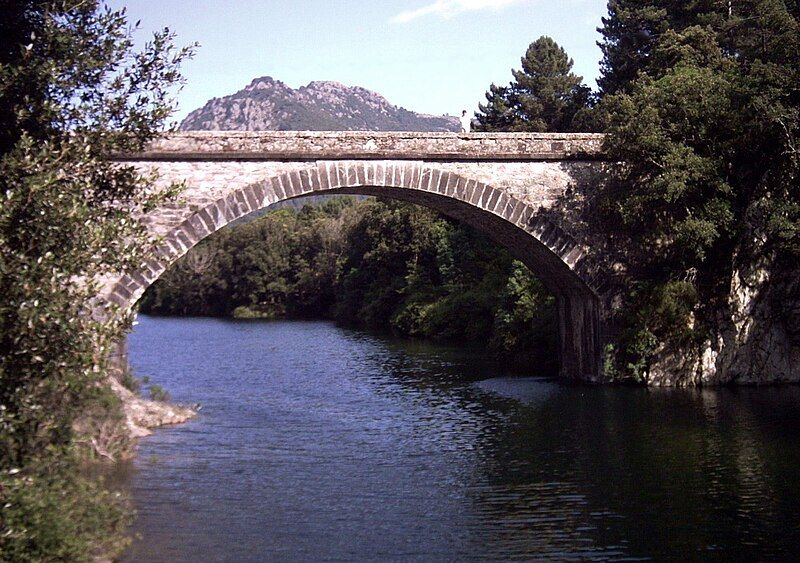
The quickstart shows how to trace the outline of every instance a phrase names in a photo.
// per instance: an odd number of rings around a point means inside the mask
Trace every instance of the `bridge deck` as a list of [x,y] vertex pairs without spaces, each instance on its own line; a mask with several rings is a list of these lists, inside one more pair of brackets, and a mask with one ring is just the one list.
[[155,161],[240,160],[257,161],[364,160],[501,161],[593,160],[602,158],[603,135],[587,133],[467,133],[332,131],[279,131],[257,132],[225,131],[194,131],[169,134],[153,142],[145,152],[138,154],[119,155],[118,160]]

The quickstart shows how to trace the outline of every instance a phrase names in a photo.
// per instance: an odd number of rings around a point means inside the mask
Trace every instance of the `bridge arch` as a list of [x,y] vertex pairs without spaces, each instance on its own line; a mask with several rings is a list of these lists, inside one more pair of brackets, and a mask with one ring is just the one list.
[[306,163],[289,171],[267,175],[262,179],[229,191],[223,196],[202,206],[164,234],[140,270],[128,273],[109,286],[103,297],[125,310],[131,309],[149,286],[171,265],[203,239],[230,223],[278,202],[310,195],[345,194],[381,196],[423,205],[473,226],[507,249],[533,271],[556,297],[558,304],[561,376],[584,380],[597,380],[600,375],[602,344],[601,340],[600,281],[587,249],[532,206],[502,189],[447,169],[434,162],[398,160],[320,160]]

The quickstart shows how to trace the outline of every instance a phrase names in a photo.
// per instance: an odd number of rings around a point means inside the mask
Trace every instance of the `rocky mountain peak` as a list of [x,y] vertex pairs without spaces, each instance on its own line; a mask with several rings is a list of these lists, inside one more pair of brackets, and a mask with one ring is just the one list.
[[316,90],[339,91],[351,89],[351,88],[339,82],[335,81],[311,81],[308,85],[300,87],[300,90],[305,89]]
[[190,113],[180,125],[180,130],[319,130],[458,131],[458,121],[456,117],[423,115],[395,106],[378,93],[359,86],[347,86],[335,81],[315,81],[295,89],[269,76],[257,78],[240,91],[225,97],[212,99],[202,107]]
[[281,86],[286,87],[285,84],[280,81],[275,80],[269,76],[253,79],[249,85],[244,88],[245,92],[246,91],[265,89],[269,89],[277,85]]

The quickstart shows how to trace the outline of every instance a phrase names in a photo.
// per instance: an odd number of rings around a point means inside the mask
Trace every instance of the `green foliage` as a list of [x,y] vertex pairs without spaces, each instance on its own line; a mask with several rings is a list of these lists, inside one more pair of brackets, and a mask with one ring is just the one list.
[[638,76],[639,71],[647,59],[657,36],[670,27],[665,4],[677,5],[681,0],[608,0],[608,17],[602,19],[603,26],[599,30],[603,38],[600,47],[604,55],[601,64],[601,77],[598,82],[604,94],[613,94],[626,89]]
[[571,73],[573,62],[564,50],[551,38],[544,36],[530,44],[521,60],[522,70],[512,70],[514,80],[506,87],[491,85],[486,95],[487,103],[479,106],[480,111],[476,114],[480,131],[573,131],[575,115],[590,106],[592,91],[582,83],[582,78]]
[[[453,227],[438,221],[436,214],[424,208],[393,202],[383,202],[372,200],[359,205],[359,212],[345,234],[342,256],[338,266],[339,275],[336,281],[336,298],[335,317],[345,323],[356,324],[376,329],[388,328],[387,324],[396,314],[404,302],[428,301],[444,294],[439,269],[439,254],[448,252],[443,239]],[[405,322],[411,328],[415,323],[412,319]]]
[[23,472],[4,470],[0,475],[0,504],[2,511],[0,546],[0,558],[4,561],[91,561],[119,554],[129,542],[125,533],[132,520],[127,499],[119,493],[111,492],[95,479],[86,477],[79,466],[67,456],[49,456],[49,460],[58,459]]
[[121,400],[108,385],[96,385],[83,404],[83,409],[75,418],[72,425],[74,435],[72,441],[71,448],[79,459],[95,461],[115,461],[129,454],[132,450],[134,443],[129,431]]
[[353,202],[352,198],[336,198],[317,207],[305,206],[298,212],[288,208],[270,212],[265,217],[223,230],[200,243],[163,275],[145,295],[140,308],[145,313],[180,315],[233,316],[242,318],[311,317],[327,314],[333,304],[334,288],[332,284],[341,247],[344,225],[349,219]]
[[[734,179],[725,168],[726,158],[720,151],[722,142],[730,142],[743,132],[732,125],[734,85],[726,74],[723,62],[718,57],[719,67],[715,69],[681,60],[656,79],[644,76],[635,86],[632,94],[609,97],[603,102],[613,115],[607,147],[611,153],[625,158],[626,165],[618,169],[612,185],[620,187],[604,203],[604,211],[615,215],[622,228],[638,238],[635,243],[658,251],[645,257],[655,261],[667,261],[669,270],[681,272],[702,262],[715,243],[731,236],[735,226],[732,212]],[[699,28],[695,37],[705,42],[709,36]],[[625,190],[624,206],[616,205],[617,196]]]
[[697,319],[698,293],[694,284],[687,281],[669,281],[664,283],[646,282],[639,285],[628,296],[629,301],[622,324],[624,329],[619,339],[619,348],[607,350],[605,372],[614,379],[631,379],[638,382],[646,382],[649,366],[661,350],[680,350],[689,351],[706,337],[708,328]]
[[120,383],[127,389],[135,394],[139,393],[141,389],[141,385],[142,381],[138,378],[137,378],[133,372],[133,370],[126,366],[122,371],[119,378]]
[[[54,443],[68,444],[71,421],[85,391],[95,385],[109,338],[120,336],[120,326],[105,326],[84,312],[96,290],[91,281],[98,275],[136,265],[140,259],[144,232],[129,214],[149,208],[165,196],[144,191],[150,180],[129,167],[112,165],[107,158],[117,151],[139,149],[160,130],[169,112],[167,90],[177,79],[176,66],[185,53],[173,52],[168,31],[157,35],[142,53],[134,53],[123,14],[100,9],[94,2],[22,3],[18,8],[30,10],[19,17],[32,19],[30,41],[6,52],[0,71],[0,105],[15,109],[3,126],[5,150],[0,158],[0,245],[3,249],[0,270],[0,403],[4,406],[0,421],[0,461],[17,465]],[[38,86],[33,94],[27,91],[29,81]]]
[[774,279],[796,275],[800,244],[800,154],[797,143],[800,121],[800,9],[779,0],[752,0],[732,3],[621,0],[609,2],[609,18],[604,20],[603,98],[597,110],[607,124],[606,149],[619,164],[595,193],[592,212],[598,232],[615,232],[610,249],[633,289],[628,297],[623,346],[615,350],[620,365],[639,378],[657,350],[688,350],[704,335],[719,334],[731,317],[729,297],[736,272],[766,268]]
[[150,399],[154,401],[166,402],[170,400],[170,395],[164,388],[159,385],[155,384],[151,384],[148,390]]
[[[147,291],[142,302],[142,312],[161,314],[232,315],[238,318],[315,317],[332,318],[346,324],[423,338],[482,342],[512,363],[524,366],[534,364],[546,371],[555,370],[555,312],[552,298],[525,267],[471,228],[448,220],[425,208],[393,201],[336,199],[314,208],[306,205],[299,213],[286,208],[270,212],[255,221],[215,234],[192,250]],[[189,267],[204,262],[204,268]]]
[[[102,390],[108,349],[123,333],[125,318],[102,322],[102,310],[89,315],[90,301],[98,292],[94,282],[100,275],[140,265],[147,240],[142,227],[130,216],[155,206],[171,193],[150,193],[151,178],[130,167],[111,164],[108,157],[118,152],[139,150],[162,129],[171,110],[170,91],[180,80],[176,67],[189,52],[173,50],[171,33],[164,29],[137,53],[124,13],[107,10],[92,0],[4,2],[0,18],[0,169],[0,438],[0,471],[4,477],[3,495],[11,495],[12,513],[0,523],[0,551],[17,559],[86,559],[96,540],[115,530],[115,520],[103,521],[101,495],[91,495],[92,485],[73,476],[74,468],[63,459],[92,441],[91,433],[104,426],[87,420],[86,413],[96,413],[115,425],[119,409]],[[18,475],[6,481],[7,471],[20,469]]]
[[238,306],[232,311],[231,316],[236,319],[272,319],[276,318],[276,313],[269,311],[258,310],[245,306]]
[[514,356],[521,365],[535,365],[547,372],[553,372],[557,370],[558,347],[556,327],[558,323],[554,298],[530,272],[520,262],[514,262],[511,273],[504,288],[502,305],[495,312],[494,326],[491,346],[502,354]]

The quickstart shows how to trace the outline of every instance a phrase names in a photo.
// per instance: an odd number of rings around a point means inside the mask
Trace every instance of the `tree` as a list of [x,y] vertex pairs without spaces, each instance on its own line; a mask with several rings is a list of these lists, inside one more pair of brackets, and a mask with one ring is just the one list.
[[661,6],[661,0],[609,0],[608,5],[608,18],[602,18],[603,26],[598,29],[604,39],[599,43],[603,56],[601,67],[601,76],[598,83],[603,93],[612,94],[625,89],[636,79],[657,37],[669,27],[666,10]]
[[598,29],[603,38],[599,45],[603,54],[601,65],[601,76],[598,83],[603,94],[612,94],[622,91],[627,91],[641,72],[646,72],[651,62],[650,55],[663,33],[669,30],[680,32],[692,25],[720,27],[732,3],[723,0],[609,0],[608,5],[608,17],[602,19],[603,26]]
[[413,204],[376,200],[354,201],[341,196],[317,206],[305,205],[299,213],[291,209],[274,210],[251,222],[215,233],[187,253],[144,294],[141,311],[152,314],[172,314],[331,318],[351,325],[425,338],[476,342],[489,347],[504,362],[537,367],[543,371],[555,371],[556,330],[554,300],[526,267],[476,230]]
[[522,70],[512,70],[514,80],[505,88],[492,84],[486,95],[487,103],[479,106],[480,111],[476,114],[479,124],[478,129],[485,131],[570,131],[577,112],[590,105],[590,91],[582,82],[582,78],[571,72],[573,62],[564,50],[551,38],[544,36],[530,44],[521,60]]
[[[97,293],[96,278],[139,264],[147,241],[144,230],[132,217],[170,195],[150,193],[151,178],[130,167],[113,165],[108,158],[119,151],[136,151],[161,132],[172,109],[170,98],[173,87],[181,82],[177,67],[190,50],[174,50],[170,31],[159,32],[139,53],[135,51],[124,11],[112,11],[91,0],[2,1],[0,24],[3,40],[0,50],[0,294],[0,466],[0,501],[7,505],[0,531],[0,550],[12,557],[88,558],[83,542],[103,536],[84,520],[87,505],[99,504],[102,495],[69,504],[69,494],[85,494],[90,485],[60,478],[76,445],[75,421],[89,412],[114,417],[114,403],[102,384],[107,353],[112,342],[121,336],[125,320],[110,314],[107,322],[88,313],[90,300]],[[35,511],[51,505],[29,492],[30,487],[52,492],[64,484],[63,505],[74,507],[42,516]],[[77,536],[69,539],[41,526],[65,524],[74,516]]]
[[[792,335],[793,317],[765,310],[798,302],[797,268],[800,246],[800,156],[797,143],[800,123],[800,25],[797,10],[778,0],[752,0],[730,3],[612,2],[605,35],[617,39],[606,43],[604,64],[605,96],[599,107],[610,121],[606,145],[610,155],[621,163],[595,197],[595,216],[601,230],[619,233],[609,248],[629,277],[627,352],[622,368],[633,366],[643,374],[669,352],[681,351],[675,357],[699,358],[704,348],[714,350],[721,372],[729,368],[746,377],[757,362],[736,361],[739,348],[750,345],[740,332],[742,317],[759,317],[761,323],[785,323],[774,330],[763,325],[764,334]],[[632,21],[641,21],[642,14],[654,15],[648,21],[660,20],[657,34],[649,34],[646,42],[635,42]],[[773,344],[762,343],[766,354],[783,354],[770,345],[790,349],[798,344],[787,335]]]

